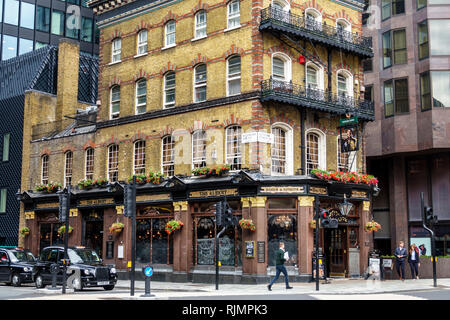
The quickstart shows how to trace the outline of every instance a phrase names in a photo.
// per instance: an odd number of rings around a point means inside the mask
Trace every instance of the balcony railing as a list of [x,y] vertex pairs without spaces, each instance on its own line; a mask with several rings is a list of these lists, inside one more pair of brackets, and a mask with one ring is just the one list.
[[365,37],[357,33],[353,33],[337,27],[323,23],[319,23],[315,20],[298,15],[269,6],[261,11],[261,17],[260,30],[273,28],[293,34],[305,38],[320,42],[346,50],[351,51],[366,57],[372,57],[373,55],[371,38]]
[[275,101],[318,110],[331,113],[342,114],[350,113],[358,116],[359,118],[367,120],[374,120],[374,106],[373,102],[356,98],[346,95],[339,95],[335,93],[315,88],[307,87],[289,82],[276,80],[272,79],[262,81],[261,86],[261,101]]

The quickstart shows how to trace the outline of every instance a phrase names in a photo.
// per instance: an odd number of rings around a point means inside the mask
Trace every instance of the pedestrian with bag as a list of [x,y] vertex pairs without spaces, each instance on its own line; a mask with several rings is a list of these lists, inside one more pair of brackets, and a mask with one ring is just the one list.
[[285,278],[286,289],[290,289],[294,288],[289,285],[288,273],[284,265],[285,260],[286,262],[285,255],[286,255],[283,242],[279,242],[279,248],[275,253],[276,274],[274,278],[270,283],[268,286],[268,291],[272,291],[271,287],[278,279],[280,275],[282,272]]
[[410,247],[408,255],[408,262],[410,266],[412,279],[419,279],[418,274],[418,269],[420,266],[420,261],[419,256],[420,256],[419,252],[419,248],[414,244],[413,243]]
[[396,270],[400,278],[400,280],[404,281],[405,279],[405,259],[407,256],[407,251],[404,247],[404,242],[400,240],[399,245],[396,249],[395,248],[394,255],[396,258]]

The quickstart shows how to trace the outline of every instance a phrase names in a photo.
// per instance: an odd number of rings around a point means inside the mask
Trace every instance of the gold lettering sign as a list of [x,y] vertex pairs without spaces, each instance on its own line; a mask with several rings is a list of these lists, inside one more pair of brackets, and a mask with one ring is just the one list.
[[136,197],[136,201],[139,202],[149,201],[166,200],[171,200],[170,194],[156,194],[154,195],[140,195]]
[[37,204],[36,205],[36,209],[55,208],[58,208],[59,207],[59,203],[39,203]]
[[357,191],[353,190],[352,193],[352,198],[365,198],[367,197],[367,193],[362,191]]
[[25,214],[25,219],[27,220],[31,219],[34,219],[35,215],[35,212],[33,211],[26,211]]
[[82,200],[80,201],[79,205],[83,206],[94,205],[98,205],[113,204],[115,203],[113,198],[107,198],[105,199],[100,199]]
[[220,189],[218,190],[206,190],[202,191],[190,192],[189,197],[192,198],[199,198],[210,197],[229,196],[235,196],[239,195],[237,189]]
[[309,189],[309,192],[315,194],[327,195],[327,189],[322,187],[312,187],[312,185]]
[[287,193],[291,194],[291,193],[295,194],[300,193],[304,193],[304,186],[291,186],[279,187],[272,186],[268,187],[261,187],[261,193],[277,194],[280,193]]

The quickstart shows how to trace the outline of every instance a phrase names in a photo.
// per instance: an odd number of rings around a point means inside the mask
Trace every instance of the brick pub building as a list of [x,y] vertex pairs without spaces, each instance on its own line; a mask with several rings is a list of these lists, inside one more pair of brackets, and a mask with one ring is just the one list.
[[[333,183],[310,176],[311,169],[348,170],[365,173],[364,153],[365,141],[360,141],[360,152],[340,153],[338,129],[340,119],[350,114],[359,118],[358,137],[363,137],[365,124],[374,118],[373,104],[360,98],[363,90],[361,60],[372,55],[369,41],[361,36],[361,13],[364,5],[358,1],[184,1],[138,2],[93,1],[89,4],[97,15],[100,32],[100,68],[97,106],[90,111],[79,111],[74,120],[53,136],[42,136],[31,141],[25,168],[30,179],[22,185],[23,221],[33,230],[23,243],[37,253],[42,246],[58,241],[58,195],[33,191],[34,186],[51,180],[73,185],[70,223],[73,228],[69,242],[96,248],[104,260],[126,272],[131,255],[131,221],[123,215],[123,185],[134,175],[161,171],[165,177],[161,184],[147,183],[137,186],[136,256],[138,265],[153,264],[157,278],[178,281],[213,281],[215,240],[214,203],[226,198],[238,218],[251,218],[257,229],[253,231],[229,226],[220,240],[219,249],[222,274],[227,281],[255,283],[267,281],[274,272],[273,254],[280,240],[284,241],[291,257],[286,266],[294,280],[309,280],[311,276],[314,233],[310,225],[313,216],[314,198],[318,196],[321,208],[334,209],[347,197],[354,206],[348,217],[339,216],[339,229],[320,230],[320,245],[325,252],[328,276],[359,276],[365,272],[372,236],[362,228],[371,218],[371,205],[374,188],[366,184]],[[231,171],[217,178],[191,174],[192,170],[217,167],[229,164]],[[77,184],[80,180],[106,178],[111,187],[80,188]],[[163,228],[172,219],[181,220],[185,226],[169,235]],[[122,222],[125,228],[119,233],[108,233],[113,222]],[[253,255],[246,255],[247,245],[254,245]],[[75,110],[66,109],[67,114],[76,114]],[[67,106],[74,107],[73,101],[67,100]]]

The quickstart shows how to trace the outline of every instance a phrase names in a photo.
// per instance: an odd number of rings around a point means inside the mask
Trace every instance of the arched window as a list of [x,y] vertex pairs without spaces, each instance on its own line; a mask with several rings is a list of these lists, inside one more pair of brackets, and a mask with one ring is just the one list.
[[120,113],[120,86],[116,85],[110,89],[110,118],[113,119],[118,118]]
[[170,20],[172,21],[167,22],[165,26],[165,47],[174,46],[176,45],[176,23],[174,20]]
[[309,174],[312,169],[325,169],[326,165],[326,146],[325,135],[321,131],[316,129],[306,131],[306,142],[307,146],[306,151],[306,160],[307,174]]
[[73,154],[71,151],[67,151],[65,154],[65,159],[64,176],[64,180],[65,186],[67,186],[71,185],[72,179],[73,159]]
[[322,17],[321,13],[317,10],[312,8],[307,8],[305,11],[305,27],[308,29],[316,31],[321,31],[322,29]]
[[115,144],[113,144],[108,147],[108,157],[107,172],[107,176],[110,182],[113,182],[118,181],[118,160],[119,146]]
[[164,77],[164,108],[168,108],[176,106],[175,105],[175,83],[176,85],[175,78],[175,72],[167,72],[165,76]]
[[137,54],[140,55],[147,53],[147,46],[148,48],[147,42],[148,32],[145,28],[138,33],[137,50]]
[[322,68],[318,66],[312,62],[308,62],[306,65],[306,84],[308,88],[315,89],[323,90],[324,86],[323,68]]
[[135,109],[136,114],[146,113],[146,98],[147,88],[146,84],[147,84],[145,79],[141,79],[136,82],[136,111]]
[[193,169],[198,168],[205,167],[206,165],[206,132],[202,130],[198,130],[193,133],[192,142],[192,157]]
[[206,64],[199,64],[199,65],[195,67],[194,78],[194,96],[195,102],[199,102],[206,101],[207,91],[207,73]]
[[286,55],[281,53],[277,53],[272,56],[272,76],[274,80],[282,81],[286,81],[287,82],[291,80],[291,59]]
[[282,22],[290,23],[290,16],[289,12],[290,10],[290,6],[289,2],[282,0],[275,0],[273,1],[272,2],[272,15],[275,20],[284,21]]
[[145,174],[146,157],[145,150],[146,142],[141,140],[134,143],[134,170],[134,174],[138,175],[141,174]]
[[195,37],[196,39],[206,37],[207,35],[207,20],[206,11],[204,10],[200,10],[195,16]]
[[242,131],[241,126],[233,125],[226,128],[226,163],[230,165],[232,170],[240,170],[242,162],[241,145],[241,139]]
[[165,176],[173,176],[174,174],[174,141],[172,136],[168,135],[162,138],[162,153],[161,151],[162,159],[162,171]]
[[282,0],[276,0],[272,1],[272,8],[276,11],[283,11],[287,12],[290,10],[290,6],[289,2]]
[[277,175],[288,175],[293,174],[293,141],[292,128],[285,124],[279,123],[273,125],[271,131],[274,137],[274,141],[271,147],[271,170],[272,174]]
[[112,41],[112,55],[111,62],[117,62],[121,61],[121,38],[117,38]]
[[228,19],[227,17],[228,25],[228,29],[230,29],[240,27],[240,0],[233,0],[228,3],[228,8],[227,13],[228,11]]
[[41,157],[41,184],[48,184],[49,174],[49,155],[46,154]]
[[231,56],[227,61],[228,66],[227,71],[227,88],[228,96],[239,94],[241,93],[241,57],[239,56]]
[[351,73],[346,70],[338,70],[337,73],[337,88],[338,94],[340,97],[344,96],[353,97],[353,77]]
[[92,180],[94,176],[94,149],[92,148],[87,148],[85,151],[85,179],[89,179]]

